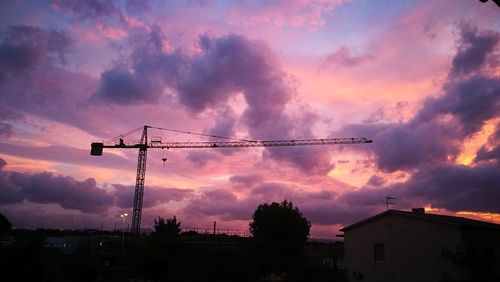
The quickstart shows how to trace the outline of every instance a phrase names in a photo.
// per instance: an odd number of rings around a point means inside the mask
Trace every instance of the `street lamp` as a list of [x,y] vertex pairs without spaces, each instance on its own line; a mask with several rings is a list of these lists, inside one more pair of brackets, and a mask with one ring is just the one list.
[[122,271],[124,271],[124,242],[125,236],[124,238],[125,229],[125,225],[126,219],[128,215],[127,213],[124,213],[120,215],[120,216],[122,220],[122,246],[121,263]]

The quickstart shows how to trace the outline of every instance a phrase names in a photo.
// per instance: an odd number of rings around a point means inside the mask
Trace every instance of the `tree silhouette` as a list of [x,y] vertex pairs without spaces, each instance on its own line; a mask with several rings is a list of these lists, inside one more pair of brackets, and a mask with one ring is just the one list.
[[297,207],[294,207],[292,202],[286,201],[279,203],[274,202],[270,204],[267,203],[259,205],[253,216],[253,222],[250,223],[250,231],[254,238],[275,241],[282,241],[298,243],[305,243],[307,240],[309,235],[311,224],[302,214]]
[[177,222],[176,216],[172,216],[174,217],[165,220],[163,217],[157,217],[159,218],[154,220],[154,224],[155,234],[165,236],[171,237],[175,237],[179,235],[181,232],[181,227],[180,229],[181,222]]
[[249,224],[251,233],[255,241],[257,255],[260,261],[261,267],[264,272],[271,273],[289,272],[301,264],[303,257],[303,253],[304,245],[308,238],[310,230],[311,224],[291,202],[285,200],[280,203],[262,204],[258,206],[253,216],[253,221]]
[[0,214],[0,234],[1,234],[9,232],[12,226],[9,220],[1,213]]

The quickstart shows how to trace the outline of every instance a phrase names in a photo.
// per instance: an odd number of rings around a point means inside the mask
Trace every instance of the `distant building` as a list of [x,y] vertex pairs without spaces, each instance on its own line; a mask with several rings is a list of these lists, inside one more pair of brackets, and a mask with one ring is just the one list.
[[394,210],[389,210],[343,228],[345,248],[345,263],[348,281],[420,282],[447,281],[500,281],[500,225],[459,217],[429,214],[421,207],[410,212]]

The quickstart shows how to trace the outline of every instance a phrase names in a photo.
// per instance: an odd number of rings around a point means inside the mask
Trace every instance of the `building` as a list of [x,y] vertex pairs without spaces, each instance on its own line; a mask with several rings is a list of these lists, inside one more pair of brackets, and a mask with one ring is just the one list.
[[389,210],[343,228],[345,248],[345,263],[348,281],[394,281],[417,282],[448,281],[500,281],[500,225],[459,217],[439,215],[426,213],[422,207],[411,212],[394,210]]

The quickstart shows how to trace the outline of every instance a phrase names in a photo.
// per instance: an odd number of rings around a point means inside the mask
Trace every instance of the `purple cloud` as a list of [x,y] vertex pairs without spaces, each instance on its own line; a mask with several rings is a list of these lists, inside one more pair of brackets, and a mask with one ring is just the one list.
[[[174,90],[180,103],[191,112],[200,113],[210,109],[216,109],[218,113],[214,127],[208,131],[214,135],[233,136],[235,126],[240,124],[246,127],[253,139],[273,139],[277,138],[288,139],[298,136],[302,138],[313,137],[311,125],[319,120],[319,116],[305,106],[300,109],[300,114],[287,113],[284,108],[294,100],[295,88],[292,79],[282,71],[276,57],[267,45],[260,41],[249,40],[242,36],[233,34],[217,38],[204,35],[199,37],[199,45],[201,52],[191,56],[183,55],[179,50],[169,53],[164,53],[161,47],[161,29],[154,28],[145,44],[138,44],[132,53],[128,66],[117,65],[101,74],[100,86],[94,94],[93,99],[116,104],[157,103],[165,93],[167,89]],[[308,173],[324,174],[333,168],[329,154],[306,148],[294,148],[285,153],[278,149],[267,150],[265,156],[272,159],[289,163]],[[230,98],[241,93],[247,105],[242,115],[238,117],[228,105]],[[199,159],[200,154],[190,156],[195,161]]]
[[23,72],[33,69],[45,61],[64,63],[66,59],[66,55],[71,49],[73,43],[66,33],[54,30],[46,31],[38,27],[22,25],[17,25],[8,27],[0,47],[0,82],[14,75],[18,75]]
[[97,90],[93,95],[93,101],[103,101],[110,104],[130,105],[133,104],[156,104],[169,87],[176,87],[181,73],[184,69],[185,57],[178,50],[171,53],[164,53],[162,50],[163,45],[161,31],[158,26],[153,26],[151,32],[146,36],[139,36],[132,41],[131,45],[134,49],[128,61],[127,60],[117,63],[111,68],[105,71],[101,74],[100,83]]
[[357,56],[352,54],[352,49],[346,46],[341,46],[334,52],[328,55],[324,61],[323,65],[328,66],[332,65],[336,68],[347,67],[354,67],[359,65],[365,62],[373,59],[373,56],[366,54]]
[[[437,97],[430,97],[425,100],[422,107],[412,119],[406,123],[384,124],[358,124],[345,126],[339,131],[344,135],[367,136],[374,140],[373,146],[356,147],[356,149],[374,151],[377,165],[380,169],[390,172],[398,170],[405,170],[445,161],[458,155],[463,139],[480,130],[485,123],[493,118],[497,117],[500,110],[500,79],[484,75],[476,74],[458,79],[449,80],[442,88],[443,94]],[[489,54],[483,56],[471,56],[481,62],[476,62],[475,66],[483,65],[482,58]],[[499,34],[495,32],[487,32],[498,39]],[[471,38],[476,38],[480,35],[472,36],[467,30],[466,35]],[[492,49],[480,49],[487,53]],[[460,50],[455,58],[462,56]]]
[[137,75],[122,67],[115,67],[112,69],[108,70],[101,74],[101,84],[95,95],[106,101],[111,101],[117,104],[131,104],[152,103],[156,103],[163,92],[160,82],[150,78]]
[[462,74],[468,74],[479,70],[486,61],[488,55],[492,52],[499,41],[500,37],[498,33],[493,31],[480,31],[475,27],[468,25],[463,25],[460,31],[460,38],[457,53],[452,62],[452,68],[450,72],[450,76],[454,76]]
[[500,208],[497,203],[500,196],[500,169],[498,163],[483,163],[472,167],[450,164],[438,164],[423,168],[413,174],[407,182],[376,188],[367,188],[352,192],[346,192],[338,199],[342,203],[346,203],[355,206],[381,206],[384,202],[386,196],[396,197],[397,208],[409,208],[424,204],[429,204],[434,207],[443,208],[452,211],[465,211],[500,213]]
[[67,11],[72,15],[82,20],[101,18],[105,19],[105,18],[114,16],[120,12],[118,8],[113,1],[101,0],[90,0],[86,1],[70,0],[55,0],[54,4],[66,11]]
[[[72,177],[57,175],[47,172],[32,174],[13,172],[8,172],[4,170],[6,162],[0,158],[0,205],[5,204],[21,203],[26,200],[32,203],[45,204],[59,204],[63,209],[76,210],[86,213],[100,214],[105,213],[110,207],[128,208],[132,208],[134,193],[134,186],[127,186],[116,184],[112,184],[115,190],[110,190],[97,186],[94,178],[89,178],[83,181],[78,181]],[[143,208],[149,208],[172,201],[180,201],[191,197],[193,191],[188,189],[184,189],[153,187],[147,187],[144,197]]]
[[488,139],[488,144],[483,145],[476,153],[475,163],[477,163],[483,161],[489,161],[493,160],[500,161],[500,124],[497,124],[495,131]]
[[247,175],[234,175],[229,178],[230,182],[238,187],[246,188],[250,188],[255,185],[255,184],[260,183],[264,180],[263,176],[259,174],[249,174]]
[[66,209],[71,209],[78,210],[85,213],[104,213],[113,203],[113,197],[104,189],[96,186],[96,182],[93,178],[89,178],[84,181],[78,181],[71,177],[55,175],[49,172],[45,172],[34,174],[30,174],[14,172],[7,172],[2,169],[6,163],[0,159],[0,179],[2,192],[0,198],[0,203],[4,204],[9,203],[18,203],[26,200],[33,203],[51,204],[49,203],[57,204]]
[[212,189],[214,190],[205,191],[197,198],[190,201],[186,207],[182,209],[182,212],[189,215],[204,216],[217,216],[222,220],[246,220],[250,219],[253,212],[257,206],[253,203],[247,200],[239,200],[233,193],[220,189]]
[[[172,201],[180,201],[189,198],[192,194],[194,190],[186,189],[169,188],[155,187],[149,187],[149,186],[145,188],[143,203],[143,208],[149,208]],[[116,205],[121,208],[132,208],[135,190],[135,186],[118,185],[120,184],[112,184],[115,189],[114,194],[116,198]]]
[[375,175],[374,175],[370,177],[366,185],[368,186],[375,187],[379,187],[383,185],[387,180],[385,178]]

